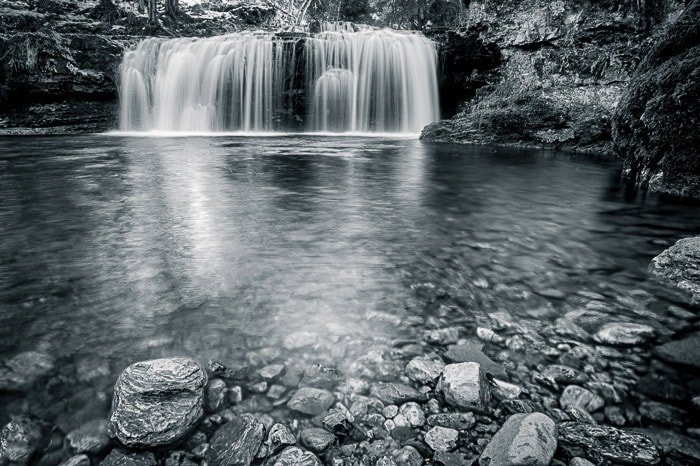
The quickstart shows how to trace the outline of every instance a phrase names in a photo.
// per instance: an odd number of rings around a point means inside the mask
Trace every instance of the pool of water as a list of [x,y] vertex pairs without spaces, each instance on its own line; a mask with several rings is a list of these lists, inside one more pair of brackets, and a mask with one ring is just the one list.
[[[418,339],[423,329],[458,324],[470,330],[500,313],[536,336],[559,315],[582,307],[594,296],[604,297],[610,319],[651,323],[664,335],[683,327],[648,278],[646,268],[651,258],[680,238],[700,231],[700,209],[662,203],[654,198],[626,198],[617,181],[618,165],[545,152],[423,143],[412,139],[295,136],[246,138],[236,137],[154,138],[90,135],[63,137],[0,138],[0,359],[28,350],[46,351],[57,358],[58,374],[26,394],[0,395],[0,422],[16,411],[31,411],[68,429],[91,417],[108,415],[111,388],[119,371],[136,360],[167,355],[189,355],[199,359],[252,363],[261,353],[280,360],[322,361],[346,372],[372,348],[395,348]],[[298,331],[314,341],[311,348],[285,344],[285,338]]]

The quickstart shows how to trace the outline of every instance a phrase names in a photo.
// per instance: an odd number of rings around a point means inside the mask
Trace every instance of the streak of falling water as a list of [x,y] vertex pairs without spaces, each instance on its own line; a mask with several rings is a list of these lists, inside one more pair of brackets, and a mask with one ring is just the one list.
[[[293,101],[296,90],[301,87],[307,96],[305,115],[309,131],[395,132],[414,133],[439,117],[435,46],[431,41],[416,33],[369,29],[356,31],[349,25],[325,27],[322,33],[301,37],[284,37],[272,33],[248,32],[210,38],[146,39],[133,50],[125,53],[121,67],[120,109],[121,129],[128,131],[244,131],[249,132],[283,130],[283,117],[299,111]],[[297,68],[297,50],[304,54],[305,69]],[[304,73],[303,79],[296,78],[299,71]],[[302,48],[297,47],[299,41],[305,42]]]

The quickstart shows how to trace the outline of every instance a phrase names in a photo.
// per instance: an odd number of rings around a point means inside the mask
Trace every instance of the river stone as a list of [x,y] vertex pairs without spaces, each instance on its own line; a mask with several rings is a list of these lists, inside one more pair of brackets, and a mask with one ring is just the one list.
[[657,465],[660,461],[659,451],[652,440],[642,434],[628,430],[624,430],[609,426],[573,422],[559,423],[559,433],[558,437],[560,448],[570,456],[581,456],[590,459],[595,463],[609,462],[636,465]]
[[486,447],[479,458],[479,465],[484,466],[545,466],[549,465],[557,448],[557,427],[552,419],[541,413],[533,413],[531,414],[516,414],[509,417],[500,429],[496,433]]
[[414,402],[409,402],[404,404],[400,408],[400,412],[406,419],[411,426],[415,427],[419,427],[425,425],[425,415],[420,405]]
[[276,422],[270,429],[268,434],[266,443],[270,454],[274,454],[282,449],[296,444],[296,438],[289,428],[285,425]]
[[39,450],[43,449],[47,445],[47,440],[44,435],[44,429],[42,424],[34,420],[27,417],[18,417],[11,420],[0,430],[0,464],[4,464],[5,461],[20,465],[25,465],[29,463]]
[[585,458],[578,457],[572,458],[568,465],[570,466],[596,466]]
[[158,465],[154,454],[149,452],[132,452],[114,448],[100,464],[100,466],[153,466]]
[[265,466],[323,466],[323,463],[312,453],[297,447],[287,447],[276,457],[265,462]]
[[483,344],[478,341],[470,340],[465,343],[454,345],[450,345],[444,356],[448,360],[453,363],[470,362],[475,362],[481,365],[482,369],[486,372],[496,377],[507,378],[507,375],[503,366],[495,362],[482,352]]
[[605,401],[601,397],[586,389],[575,385],[569,385],[564,390],[560,398],[560,405],[562,409],[566,410],[567,408],[574,407],[582,409],[588,412],[593,412],[604,407]]
[[206,410],[211,413],[219,411],[223,406],[225,402],[228,389],[224,380],[216,378],[209,381],[205,391],[205,402]]
[[642,416],[655,422],[661,424],[682,427],[684,424],[684,419],[688,416],[687,412],[679,408],[666,404],[654,401],[643,401],[639,407],[639,411]]
[[289,409],[313,416],[318,415],[330,408],[335,401],[335,396],[328,390],[310,387],[303,387],[298,389],[289,401],[287,405]]
[[470,412],[466,413],[439,413],[428,416],[427,421],[428,425],[446,427],[461,430],[467,430],[472,428],[476,424],[476,420],[474,414]]
[[655,352],[658,357],[665,361],[672,363],[695,368],[700,370],[700,332],[696,332],[677,340],[670,341],[655,348]]
[[557,364],[552,364],[545,367],[542,371],[542,375],[558,383],[567,384],[577,384],[585,382],[588,378],[585,373],[568,366]]
[[54,358],[44,353],[32,351],[19,354],[4,362],[4,365],[0,365],[0,392],[5,391],[23,391],[29,388],[42,378],[48,375],[54,370],[55,364]]
[[108,435],[108,424],[106,420],[101,419],[97,419],[87,423],[79,428],[74,430],[67,434],[66,439],[66,443],[73,451],[77,453],[98,454],[107,448],[110,443],[110,439]]
[[678,240],[673,246],[664,251],[653,259],[649,267],[650,273],[658,279],[680,291],[692,306],[700,306],[700,236]]
[[420,384],[428,384],[433,382],[438,379],[445,365],[441,360],[425,358],[426,357],[417,357],[413,359],[406,365],[405,372],[408,378]]
[[135,363],[126,368],[120,375],[115,386],[109,426],[110,435],[117,438],[125,445],[131,447],[154,447],[168,445],[183,439],[192,432],[204,413],[204,388],[207,382],[207,375],[197,361],[186,358],[165,358]]
[[214,459],[213,464],[223,466],[246,466],[251,464],[260,448],[265,437],[265,428],[255,417],[249,414],[244,414],[225,424],[216,431],[212,437],[211,442],[211,448],[214,455]]
[[[700,440],[686,436],[674,431],[655,428],[635,428],[634,430],[639,432],[649,437],[665,455],[667,459],[667,464],[696,465],[700,464]],[[671,458],[677,462],[673,463],[668,461]]]
[[643,344],[650,340],[656,336],[656,330],[652,327],[647,325],[628,322],[612,322],[604,325],[594,334],[594,339],[599,343],[617,346],[630,346]]
[[415,389],[407,385],[398,383],[384,383],[380,382],[372,385],[370,390],[370,394],[387,404],[401,404],[410,401],[420,401],[426,398]]
[[438,383],[437,390],[442,393],[446,402],[451,405],[460,408],[471,410],[486,411],[490,398],[489,386],[484,373],[479,364],[474,362],[463,363],[451,364],[446,366]]
[[300,442],[311,451],[317,453],[321,453],[329,449],[334,444],[336,439],[335,435],[322,428],[315,428],[314,427],[305,429],[300,432]]
[[456,448],[459,435],[458,431],[454,429],[437,426],[432,428],[425,434],[424,439],[425,443],[434,451],[448,451]]
[[421,466],[423,463],[423,459],[421,455],[415,447],[408,445],[402,448],[395,453],[395,458],[398,464],[402,466]]
[[90,458],[84,454],[79,455],[75,455],[60,463],[59,462],[59,466],[90,466]]

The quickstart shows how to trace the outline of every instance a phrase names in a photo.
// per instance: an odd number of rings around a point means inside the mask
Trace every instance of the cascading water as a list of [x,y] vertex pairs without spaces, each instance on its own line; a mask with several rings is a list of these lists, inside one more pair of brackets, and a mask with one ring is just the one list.
[[147,39],[125,54],[121,67],[121,129],[128,131],[182,131],[213,132],[234,131],[257,132],[289,129],[291,119],[297,124],[305,119],[305,129],[315,132],[385,132],[418,133],[422,127],[439,118],[435,47],[431,41],[416,33],[369,29],[356,31],[348,24],[325,27],[322,33],[302,36],[266,33],[242,33],[203,39]]

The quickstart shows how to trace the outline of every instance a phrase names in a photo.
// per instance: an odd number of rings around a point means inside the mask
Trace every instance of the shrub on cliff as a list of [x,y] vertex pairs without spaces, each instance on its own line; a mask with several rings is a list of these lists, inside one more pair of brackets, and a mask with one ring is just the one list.
[[694,0],[679,18],[663,35],[640,64],[616,111],[613,122],[614,149],[624,161],[626,176],[639,187],[676,196],[700,199],[700,98],[700,0]]

